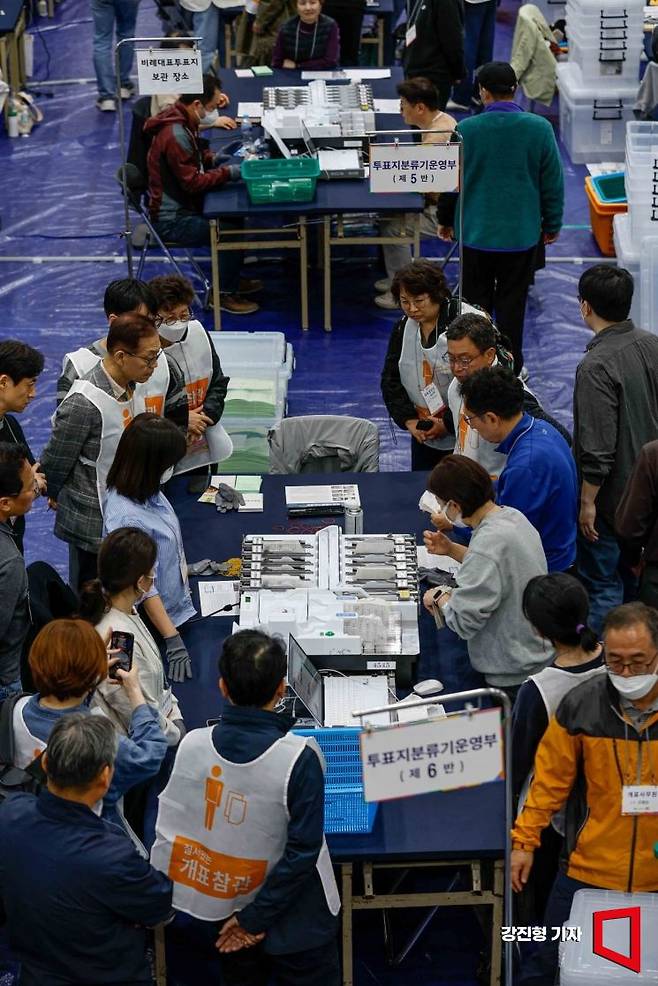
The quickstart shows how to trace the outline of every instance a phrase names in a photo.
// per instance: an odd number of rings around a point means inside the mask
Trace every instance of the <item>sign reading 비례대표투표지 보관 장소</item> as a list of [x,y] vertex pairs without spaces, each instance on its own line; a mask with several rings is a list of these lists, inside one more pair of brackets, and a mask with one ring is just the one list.
[[364,796],[366,801],[380,801],[483,784],[500,778],[503,774],[503,743],[500,708],[459,712],[438,719],[364,731],[360,736],[361,757],[364,781]]
[[187,48],[175,49],[166,49],[153,48],[135,51],[138,73],[138,90],[140,95],[198,93],[203,91],[201,51]]

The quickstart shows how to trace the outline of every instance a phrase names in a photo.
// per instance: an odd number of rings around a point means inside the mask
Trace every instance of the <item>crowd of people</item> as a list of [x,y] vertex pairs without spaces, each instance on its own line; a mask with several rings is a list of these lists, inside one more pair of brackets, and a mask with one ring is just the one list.
[[[77,983],[106,908],[125,947],[121,961],[128,982],[149,982],[145,929],[183,911],[215,931],[223,983],[339,983],[336,926],[339,900],[323,830],[323,763],[314,742],[290,732],[293,721],[277,710],[286,688],[286,656],[280,642],[259,631],[242,631],[225,641],[219,665],[219,688],[225,707],[219,724],[189,731],[175,689],[195,672],[185,641],[187,623],[195,617],[180,522],[165,490],[172,475],[221,459],[218,449],[231,450],[221,419],[229,381],[202,325],[193,318],[191,285],[177,274],[144,283],[130,279],[110,283],[104,296],[108,335],[64,356],[50,438],[37,460],[18,422],[37,389],[44,362],[41,353],[17,340],[0,341],[0,746],[9,762],[0,765],[0,827],[10,851],[0,862],[0,887],[12,950],[23,965],[23,983]],[[586,886],[625,891],[658,890],[650,816],[627,808],[627,788],[653,784],[653,728],[658,719],[658,628],[655,529],[658,477],[658,339],[629,321],[634,282],[626,270],[600,264],[584,271],[577,286],[581,316],[594,335],[575,373],[573,438],[542,406],[517,374],[507,340],[486,311],[452,296],[440,267],[422,258],[404,265],[392,276],[391,293],[405,313],[393,329],[381,379],[383,398],[395,423],[411,434],[412,468],[425,470],[434,508],[424,542],[430,553],[459,562],[453,589],[427,589],[423,604],[467,649],[472,673],[480,683],[504,691],[513,703],[513,788],[518,814],[512,834],[512,880],[528,922],[557,926],[567,919],[574,892]],[[56,535],[69,544],[69,586],[44,562],[24,565],[25,516],[38,496],[49,498]],[[552,984],[558,954],[549,940],[524,961],[520,980],[530,986]],[[71,891],[87,901],[86,941],[66,955],[57,932],[70,919]],[[25,920],[34,888],[23,872],[51,874],[37,892],[44,907],[59,899],[58,917],[47,932]],[[95,983],[115,983],[115,951],[99,941],[93,953]],[[121,633],[132,637],[132,664],[122,665]],[[84,845],[89,861],[89,882],[78,862]],[[114,875],[94,876],[111,860]],[[158,815],[144,810],[159,795]]]

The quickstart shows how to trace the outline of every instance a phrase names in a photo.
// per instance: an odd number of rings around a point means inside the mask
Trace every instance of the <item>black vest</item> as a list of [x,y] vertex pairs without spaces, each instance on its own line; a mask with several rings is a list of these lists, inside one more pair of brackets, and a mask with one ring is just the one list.
[[321,13],[316,25],[310,27],[301,23],[299,16],[295,16],[286,21],[281,28],[283,44],[283,58],[291,60],[298,64],[317,59],[322,58],[325,52],[329,36],[334,23],[333,19]]

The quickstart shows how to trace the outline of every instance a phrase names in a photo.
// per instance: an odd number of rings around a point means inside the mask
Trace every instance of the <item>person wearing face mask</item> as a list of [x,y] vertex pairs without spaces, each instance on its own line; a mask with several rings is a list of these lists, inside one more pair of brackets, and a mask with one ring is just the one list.
[[[627,893],[658,892],[658,861],[653,853],[656,840],[655,798],[658,791],[658,612],[640,602],[619,606],[605,616],[603,639],[607,675],[596,675],[568,692],[559,704],[538,747],[534,764],[534,776],[524,807],[512,830],[511,876],[513,889],[518,893],[526,886],[543,829],[548,826],[554,813],[566,805],[565,867],[555,879],[542,923],[549,927],[562,925],[568,919],[574,894],[578,889],[595,888]],[[526,986],[553,986],[558,964],[558,942],[539,942],[534,953],[525,960],[518,981]]]
[[323,0],[297,0],[297,15],[290,18],[280,28],[273,51],[271,64],[273,68],[316,70],[335,68],[340,64],[340,38],[338,25],[336,21],[322,13]]
[[433,614],[436,610],[447,626],[467,643],[470,662],[475,670],[484,675],[487,684],[504,689],[512,699],[527,676],[539,671],[552,661],[553,652],[534,632],[523,612],[522,603],[523,593],[529,579],[547,572],[546,560],[538,533],[525,517],[514,508],[496,506],[491,478],[480,465],[464,456],[449,455],[432,470],[427,484],[453,527],[470,527],[472,534],[468,547],[453,542],[444,533],[425,531],[424,536],[425,545],[431,554],[446,555],[461,563],[456,575],[456,589],[445,592],[434,587],[424,594],[424,605]]
[[[108,675],[108,656],[104,643],[94,629],[84,620],[61,619],[52,621],[38,633],[30,650],[29,663],[37,694],[14,699],[13,720],[15,751],[14,766],[24,769],[35,759],[35,752],[44,750],[54,726],[64,717],[78,713],[90,715],[93,691]],[[135,662],[130,672],[117,668],[115,687],[124,691],[131,712],[127,735],[120,737],[112,782],[102,804],[101,815],[131,833],[123,815],[123,796],[134,786],[150,779],[158,773],[167,749],[167,742],[159,724],[157,710],[146,703],[140,683],[138,666]]]
[[580,504],[577,566],[579,575],[586,587],[592,604],[592,625],[598,631],[608,610],[637,594],[636,579],[624,565],[614,528],[615,512],[642,446],[658,436],[658,339],[655,334],[637,329],[629,317],[634,287],[632,274],[620,268],[597,265],[585,271],[580,278],[578,292],[581,316],[594,335],[576,371],[574,390],[574,452],[580,480]]
[[[96,575],[96,556],[102,536],[102,514],[107,474],[124,429],[135,416],[151,409],[143,386],[155,372],[161,356],[160,341],[153,321],[140,315],[126,313],[111,321],[106,343],[107,355],[96,362],[91,370],[74,383],[54,415],[52,434],[41,456],[42,467],[47,479],[50,497],[56,504],[55,535],[69,544],[69,583],[76,588]],[[167,422],[171,428],[177,430],[184,442],[184,434],[171,422]]]
[[[504,467],[506,455],[496,448],[496,444],[485,440],[465,420],[461,386],[465,379],[478,370],[499,365],[510,368],[513,364],[513,359],[507,348],[507,341],[486,315],[466,313],[458,316],[446,329],[447,350],[443,355],[443,359],[454,375],[447,394],[448,409],[443,418],[447,431],[454,436],[454,451],[480,463],[495,481]],[[559,422],[544,410],[533,393],[524,384],[523,411],[534,418],[547,421],[561,434],[567,443],[571,446],[571,436]]]
[[[158,711],[160,725],[170,747],[175,747],[186,732],[178,702],[165,676],[158,645],[134,607],[153,587],[157,552],[155,541],[147,534],[135,528],[119,528],[105,538],[98,554],[98,578],[84,585],[81,595],[80,615],[94,626],[102,639],[115,630],[131,634],[134,640],[132,658],[138,668],[140,685],[146,702]],[[128,735],[132,716],[132,708],[126,692],[107,679],[99,684],[94,694],[93,706],[101,709],[113,722],[121,735]]]
[[[454,439],[447,431],[443,422],[448,390],[453,376],[442,357],[446,346],[446,328],[459,312],[459,300],[452,297],[445,275],[436,263],[422,258],[411,262],[396,272],[391,285],[391,296],[404,312],[403,318],[394,326],[390,339],[381,378],[382,396],[393,422],[411,434],[411,470],[429,470],[454,447]],[[462,302],[461,310],[475,312],[466,303]]]
[[[163,239],[187,246],[208,246],[210,242],[210,223],[202,214],[204,193],[241,178],[240,164],[216,166],[216,154],[200,146],[199,139],[199,126],[208,113],[219,107],[223,96],[217,76],[205,74],[203,78],[203,93],[181,95],[174,105],[148,120],[144,127],[145,139],[152,139],[147,156],[149,209],[154,225]],[[243,259],[242,251],[219,251],[221,290],[220,305],[222,310],[237,315],[254,314],[260,306],[242,296],[262,289],[261,281],[240,277]],[[240,223],[221,217],[220,221],[223,229],[240,229]]]
[[[165,416],[183,429],[187,429],[187,399],[183,377],[177,366],[169,364],[163,352],[159,353],[157,362],[148,379],[136,385],[144,399],[146,407],[151,412]],[[104,295],[104,310],[109,328],[114,320],[121,315],[133,314],[152,319],[157,329],[157,306],[152,293],[146,283],[134,278],[124,278],[111,281],[107,286]],[[94,369],[107,355],[107,335],[86,346],[65,354],[61,374],[57,383],[56,402],[57,408],[69,392],[73,384]]]
[[136,528],[151,536],[157,547],[154,584],[145,592],[141,607],[142,614],[158,642],[162,642],[168,665],[168,677],[175,683],[192,677],[191,662],[180,632],[186,622],[196,615],[191,596],[187,572],[187,565],[179,521],[173,508],[160,488],[172,477],[176,464],[185,456],[186,444],[181,432],[164,419],[141,413],[124,431],[107,478],[107,494],[104,504],[104,529],[106,534],[124,527]]
[[156,297],[161,321],[159,332],[162,345],[170,362],[175,363],[183,375],[189,403],[188,452],[175,469],[176,474],[226,459],[232,452],[232,442],[220,422],[230,378],[223,374],[218,354],[201,322],[192,318],[190,307],[194,298],[194,292],[190,282],[179,275],[167,275],[154,278],[149,285]]

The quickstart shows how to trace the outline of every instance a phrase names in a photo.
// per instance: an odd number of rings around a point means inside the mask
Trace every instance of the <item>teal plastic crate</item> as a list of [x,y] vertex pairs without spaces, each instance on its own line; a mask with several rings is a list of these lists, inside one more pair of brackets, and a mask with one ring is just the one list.
[[320,173],[319,163],[317,158],[259,159],[243,161],[241,168],[241,174],[246,184],[251,201],[255,204],[267,204],[287,202],[308,202],[314,199],[317,179]]
[[626,202],[627,198],[625,187],[625,173],[621,171],[598,176],[592,178],[592,184],[601,203],[604,204],[616,204]]
[[297,734],[314,738],[323,753],[326,763],[325,792],[325,834],[360,834],[372,832],[378,808],[378,803],[366,803],[363,794],[363,782],[360,758],[359,737],[362,730],[358,728],[322,728],[313,730],[294,730]]

